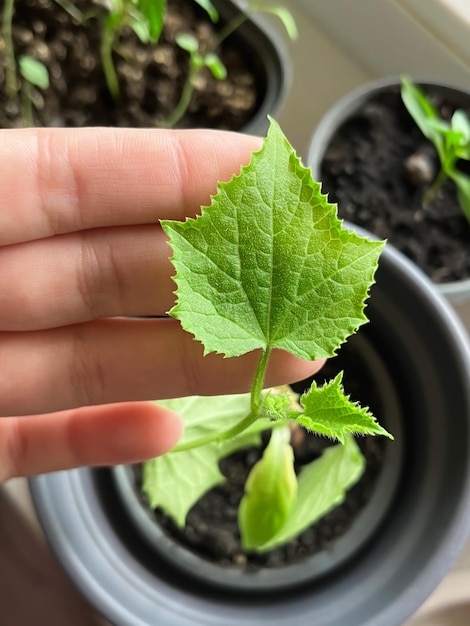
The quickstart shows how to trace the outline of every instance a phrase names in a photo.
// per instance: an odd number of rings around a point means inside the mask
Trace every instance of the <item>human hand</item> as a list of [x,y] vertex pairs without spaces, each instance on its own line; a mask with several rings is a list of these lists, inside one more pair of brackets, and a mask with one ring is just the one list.
[[[257,358],[255,353],[231,360],[215,355],[203,356],[202,347],[172,319],[139,319],[135,316],[163,316],[174,301],[170,250],[158,219],[179,219],[196,214],[201,204],[208,204],[219,180],[229,180],[260,146],[258,138],[215,131],[160,131],[120,129],[29,129],[0,131],[0,365],[0,482],[14,475],[29,475],[84,465],[102,465],[134,462],[164,453],[173,447],[183,430],[177,415],[144,401],[187,395],[248,391]],[[273,355],[266,382],[272,385],[305,378],[319,368],[321,363],[308,363],[278,351]]]

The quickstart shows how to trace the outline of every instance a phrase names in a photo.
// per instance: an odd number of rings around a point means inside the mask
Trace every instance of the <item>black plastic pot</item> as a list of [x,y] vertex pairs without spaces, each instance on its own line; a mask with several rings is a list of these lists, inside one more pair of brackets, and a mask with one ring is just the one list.
[[[379,95],[390,93],[398,93],[400,88],[400,77],[386,77],[363,85],[349,93],[335,103],[327,112],[320,121],[311,137],[307,159],[307,163],[315,180],[321,180],[321,171],[323,158],[333,137],[342,124],[362,110],[366,104]],[[470,92],[464,88],[445,84],[423,78],[413,80],[430,93],[438,94],[458,108],[470,109]],[[436,288],[450,301],[464,304],[470,315],[470,279],[436,284]]]
[[436,292],[429,281],[404,257],[388,246],[382,257],[367,311],[371,322],[359,331],[375,351],[393,387],[401,423],[396,442],[402,453],[393,457],[399,464],[395,486],[385,488],[389,497],[384,515],[368,528],[369,534],[357,551],[322,576],[306,578],[284,589],[244,591],[201,580],[201,571],[184,571],[169,565],[166,557],[159,558],[125,511],[109,469],[85,469],[37,477],[29,482],[36,510],[50,544],[70,577],[92,604],[116,626],[138,626],[160,624],[167,626],[260,626],[268,623],[274,626],[398,626],[415,611],[445,575],[464,544],[470,528],[470,350],[465,332],[447,303]]
[[[251,120],[241,128],[240,132],[264,137],[269,127],[268,115],[275,116],[280,109],[291,84],[293,71],[287,50],[277,31],[272,28],[269,22],[258,16],[250,16],[231,36],[236,47],[245,57],[254,61],[257,69],[256,84],[262,94],[258,107]],[[222,23],[229,21],[240,12],[240,7],[230,0],[214,0],[214,4],[218,9]]]

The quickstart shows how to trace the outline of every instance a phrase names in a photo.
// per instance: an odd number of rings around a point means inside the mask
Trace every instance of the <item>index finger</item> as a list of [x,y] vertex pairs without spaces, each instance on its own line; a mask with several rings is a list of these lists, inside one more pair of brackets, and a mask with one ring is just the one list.
[[172,130],[85,128],[81,129],[28,129],[0,131],[0,245],[6,245],[99,227],[155,223],[160,219],[181,219],[196,212],[200,205],[209,203],[210,195],[216,192],[216,181],[230,179],[232,175],[239,172],[240,165],[248,163],[252,152],[260,148],[260,140],[254,137],[222,131],[204,130]]

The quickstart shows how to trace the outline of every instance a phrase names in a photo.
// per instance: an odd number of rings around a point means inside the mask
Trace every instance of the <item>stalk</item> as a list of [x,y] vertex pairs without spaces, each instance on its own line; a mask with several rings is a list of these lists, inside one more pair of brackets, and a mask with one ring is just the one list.
[[21,97],[22,105],[22,113],[23,123],[24,127],[33,127],[34,125],[33,113],[32,98],[33,97],[31,84],[27,81],[24,81],[22,92],[22,99]]
[[5,0],[2,19],[3,19],[2,34],[5,45],[5,89],[8,98],[13,101],[17,99],[17,80],[15,62],[12,27],[14,11],[14,0]]
[[251,391],[250,412],[239,422],[229,429],[221,433],[212,433],[188,443],[177,445],[171,452],[180,452],[190,450],[210,443],[225,441],[231,439],[240,434],[253,424],[258,419],[262,401],[262,393],[265,376],[270,354],[269,349],[262,352],[256,369]]
[[194,81],[201,67],[200,63],[195,61],[192,54],[190,56],[190,64],[189,69],[178,104],[172,112],[163,123],[162,126],[169,128],[173,128],[178,121],[182,118],[189,106],[194,89]]
[[216,43],[213,48],[215,49],[227,38],[243,24],[248,18],[247,14],[241,10],[233,19],[226,23],[224,27],[220,31],[218,35]]
[[114,28],[108,23],[106,21],[103,30],[100,51],[102,65],[108,89],[114,101],[119,101],[120,97],[120,92],[119,83],[112,56],[114,40]]
[[447,179],[447,174],[442,167],[441,170],[429,189],[425,192],[423,199],[423,207],[425,207],[435,198],[442,187],[444,183]]
[[76,8],[71,0],[55,0],[56,3],[64,10],[74,19],[80,24],[82,24],[84,20],[83,14]]

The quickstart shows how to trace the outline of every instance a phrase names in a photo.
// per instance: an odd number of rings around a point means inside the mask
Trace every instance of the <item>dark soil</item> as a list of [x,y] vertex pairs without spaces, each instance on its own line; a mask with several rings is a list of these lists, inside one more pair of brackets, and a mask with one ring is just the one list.
[[[183,32],[194,33],[200,42],[202,52],[213,48],[217,33],[216,28],[196,3],[183,0],[169,0],[163,32],[157,45],[143,45],[129,27],[124,31],[114,56],[121,92],[120,102],[114,102],[108,92],[99,56],[103,8],[90,0],[77,0],[72,3],[83,12],[92,10],[96,16],[89,19],[83,24],[78,23],[52,0],[16,0],[13,32],[15,55],[29,55],[44,63],[48,68],[51,84],[46,91],[33,88],[33,124],[37,126],[81,127],[91,126],[150,127],[162,124],[178,102],[188,67],[188,55],[175,44],[175,34]],[[251,118],[258,107],[264,89],[262,71],[253,55],[246,57],[239,49],[236,38],[231,38],[217,51],[228,70],[227,80],[216,80],[206,68],[199,75],[193,99],[186,115],[176,126],[182,127],[202,127],[238,130]],[[7,100],[4,86],[5,74],[4,47],[0,44],[0,128],[11,128],[23,126],[20,103]]]
[[[423,196],[439,171],[438,158],[433,146],[426,140],[406,110],[397,87],[373,98],[339,128],[325,153],[320,179],[331,200],[338,203],[340,216],[389,241],[415,262],[436,284],[470,278],[470,226],[458,203],[455,187],[452,182],[447,182],[435,199],[423,208]],[[443,118],[449,119],[456,107],[434,94],[433,100]],[[470,175],[470,164],[461,162],[458,167]],[[470,114],[470,100],[466,114]]]
[[[156,521],[176,540],[197,554],[210,561],[226,566],[234,566],[247,571],[253,571],[263,567],[271,568],[299,562],[327,548],[348,529],[358,514],[369,500],[382,465],[385,441],[379,437],[365,437],[357,440],[366,459],[366,469],[360,481],[349,491],[343,504],[337,507],[315,524],[289,543],[262,555],[247,554],[242,550],[237,522],[237,511],[249,471],[263,453],[261,449],[253,447],[234,454],[221,462],[220,469],[227,479],[227,483],[211,490],[192,508],[188,515],[186,527],[181,531],[160,509],[154,512]],[[382,410],[371,373],[353,350],[343,349],[339,356],[329,361],[315,378],[320,382],[331,378],[341,370],[345,370],[344,385],[351,398],[369,407],[379,420]],[[333,444],[329,440],[299,430],[300,437],[293,437],[297,470],[319,456],[326,447]],[[294,389],[301,394],[310,384],[310,380],[295,384]]]

